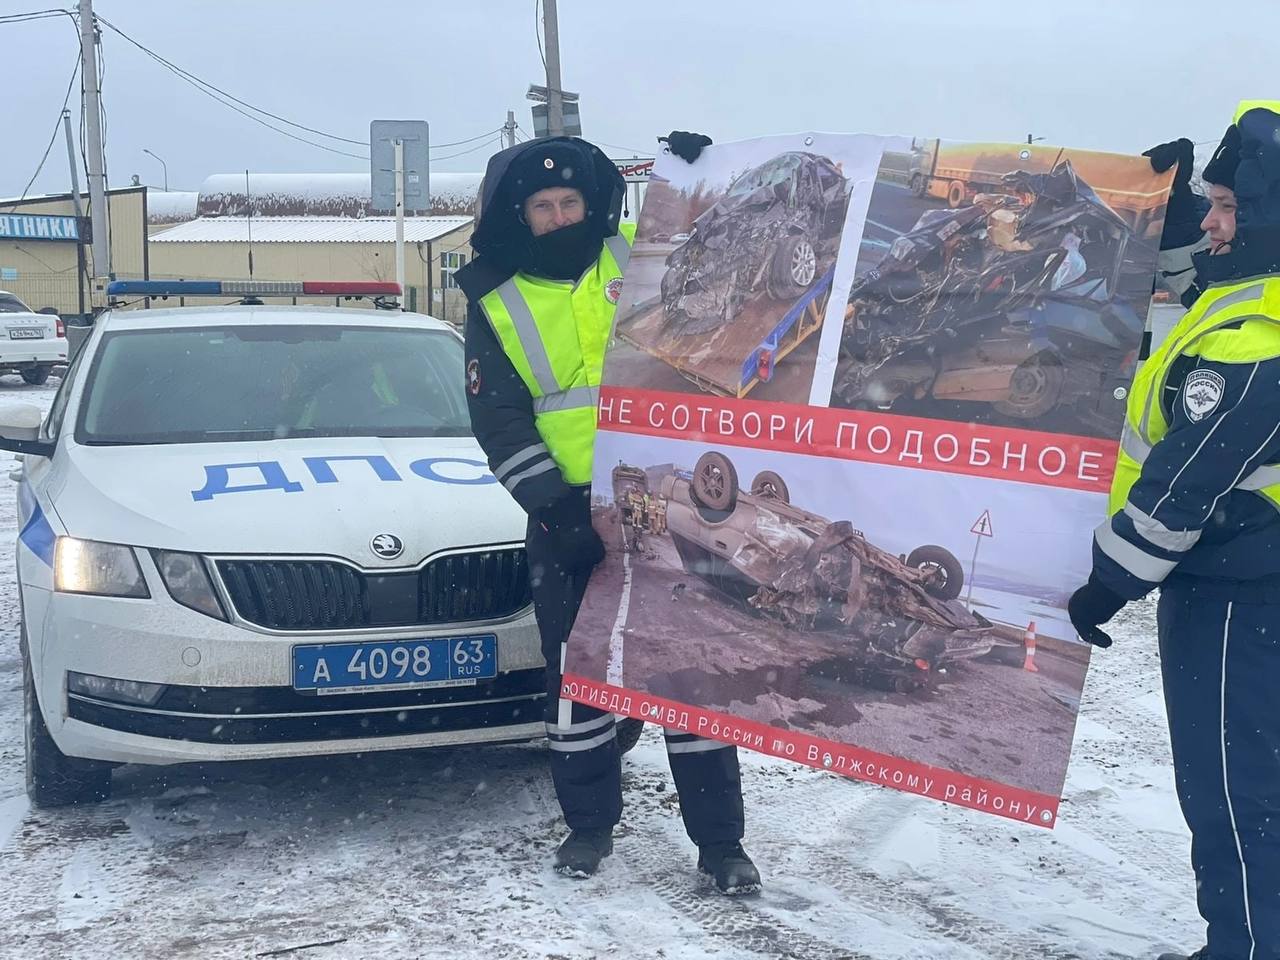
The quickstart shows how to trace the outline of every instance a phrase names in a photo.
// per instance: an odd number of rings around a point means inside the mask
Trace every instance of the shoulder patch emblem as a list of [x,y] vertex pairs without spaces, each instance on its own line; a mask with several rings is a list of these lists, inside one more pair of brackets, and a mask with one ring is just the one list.
[[1183,406],[1191,422],[1199,422],[1214,412],[1220,404],[1224,394],[1226,385],[1223,377],[1215,371],[1204,369],[1192,370],[1185,380],[1182,392]]
[[612,304],[616,305],[619,301],[623,287],[623,278],[617,277],[608,282],[605,289],[605,298]]
[[468,392],[474,396],[480,392],[481,386],[481,377],[479,361],[476,358],[469,361],[466,370]]

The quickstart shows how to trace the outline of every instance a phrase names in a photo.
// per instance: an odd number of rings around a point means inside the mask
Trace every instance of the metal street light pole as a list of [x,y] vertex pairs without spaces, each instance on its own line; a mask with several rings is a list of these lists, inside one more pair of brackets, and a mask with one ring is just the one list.
[[147,148],[143,148],[142,152],[151,156],[156,159],[161,163],[163,171],[164,187],[165,192],[169,191],[167,176],[167,165],[163,159]]

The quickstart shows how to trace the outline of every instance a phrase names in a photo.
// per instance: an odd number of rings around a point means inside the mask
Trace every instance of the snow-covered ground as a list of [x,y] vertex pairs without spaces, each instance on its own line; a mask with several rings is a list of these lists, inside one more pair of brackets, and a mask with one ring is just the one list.
[[[32,812],[24,796],[20,673],[12,548],[5,546],[0,570],[0,958],[241,958],[248,957],[557,960],[685,958],[835,960],[1092,960],[1152,957],[1162,949],[1201,945],[1186,834],[1175,802],[1154,645],[1152,604],[1127,611],[1112,650],[1096,656],[1087,687],[1059,827],[1052,833],[744,752],[749,848],[768,884],[757,900],[725,900],[695,877],[693,848],[684,836],[660,738],[652,727],[625,762],[627,810],[613,855],[596,879],[572,882],[552,874],[547,863],[562,830],[541,746],[466,749],[273,763],[118,770],[114,798],[100,807],[58,812]],[[0,540],[12,545],[17,524],[6,454],[0,459]],[[4,377],[0,399],[49,402],[56,383],[33,389]]]

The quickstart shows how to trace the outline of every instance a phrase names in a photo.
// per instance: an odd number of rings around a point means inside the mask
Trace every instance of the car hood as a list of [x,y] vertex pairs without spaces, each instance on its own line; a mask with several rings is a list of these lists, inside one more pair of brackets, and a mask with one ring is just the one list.
[[[367,567],[413,565],[435,552],[454,547],[524,541],[525,515],[489,471],[479,445],[471,438],[387,439],[333,438],[258,442],[107,447],[66,446],[54,459],[48,488],[53,507],[69,535],[89,539],[203,553],[336,555]],[[381,558],[372,551],[372,537],[389,533],[403,540],[404,552],[397,558]]]

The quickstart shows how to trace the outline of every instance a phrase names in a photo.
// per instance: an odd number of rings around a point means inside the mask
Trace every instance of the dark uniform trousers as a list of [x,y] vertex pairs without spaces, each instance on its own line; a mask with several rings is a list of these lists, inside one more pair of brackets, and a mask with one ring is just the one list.
[[[616,737],[614,715],[589,706],[559,698],[564,649],[586,589],[589,574],[570,575],[560,566],[549,538],[533,514],[529,522],[527,541],[533,598],[547,670],[546,720],[551,757],[551,768],[557,796],[570,829],[608,829],[618,823],[622,814],[621,755]],[[737,751],[735,747],[677,731],[664,731],[669,762],[688,836],[698,845],[739,841],[743,837],[744,819]],[[588,493],[583,491],[583,523],[590,523]]]
[[1160,655],[1179,799],[1193,836],[1192,860],[1197,880],[1199,910],[1208,924],[1208,947],[1212,960],[1280,960],[1280,599],[1259,602],[1219,599],[1193,578],[1171,578],[1163,587],[1158,614]]

